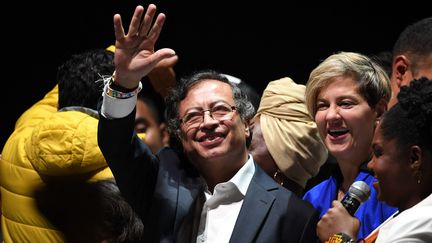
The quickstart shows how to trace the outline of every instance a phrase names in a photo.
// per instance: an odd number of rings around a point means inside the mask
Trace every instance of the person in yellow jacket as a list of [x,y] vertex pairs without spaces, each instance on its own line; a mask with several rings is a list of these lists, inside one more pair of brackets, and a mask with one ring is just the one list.
[[[105,50],[94,50],[76,55],[59,68],[58,77],[59,84],[46,94],[44,98],[25,111],[16,122],[14,131],[6,143],[0,156],[0,187],[2,198],[2,210],[1,223],[4,242],[64,242],[63,234],[59,231],[36,210],[34,195],[35,190],[44,186],[48,181],[76,179],[80,181],[86,180],[90,182],[113,178],[112,174],[107,165],[97,145],[96,139],[97,125],[97,102],[102,93],[103,81],[110,77],[114,69],[113,58],[114,46],[110,46]],[[148,76],[154,90],[164,97],[175,82],[175,73],[173,68],[179,58],[175,56],[158,65]],[[158,136],[150,135],[158,132],[163,133],[163,129],[157,131],[151,124],[147,124],[146,132],[142,132],[139,122],[135,127],[138,136],[150,145],[157,144],[169,145],[166,135]],[[141,119],[145,116],[152,116],[151,107],[142,101],[142,109],[137,109],[137,119]],[[157,120],[157,117],[146,117],[151,120]]]
[[7,141],[3,149],[0,164],[0,185],[2,200],[2,210],[1,223],[4,242],[64,242],[63,234],[52,225],[36,208],[35,204],[34,191],[50,182],[54,183],[58,180],[68,180],[93,181],[114,178],[97,144],[96,134],[98,122],[97,103],[102,91],[104,74],[110,76],[114,69],[113,56],[112,52],[101,49],[89,51],[75,55],[65,63],[58,68],[58,84],[40,101],[23,113],[16,123],[14,131]]

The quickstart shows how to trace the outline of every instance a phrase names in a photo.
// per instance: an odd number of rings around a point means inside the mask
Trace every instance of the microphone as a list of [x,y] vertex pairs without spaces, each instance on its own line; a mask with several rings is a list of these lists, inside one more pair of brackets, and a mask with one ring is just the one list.
[[355,181],[350,187],[347,194],[344,197],[341,202],[342,204],[352,217],[354,214],[356,212],[360,205],[362,203],[368,199],[370,195],[370,188],[365,182],[361,181]]

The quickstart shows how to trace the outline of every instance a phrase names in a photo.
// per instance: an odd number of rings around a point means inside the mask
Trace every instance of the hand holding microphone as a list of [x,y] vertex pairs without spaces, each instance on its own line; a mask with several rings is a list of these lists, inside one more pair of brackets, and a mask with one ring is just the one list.
[[322,217],[318,223],[317,228],[317,233],[320,240],[324,242],[334,235],[340,232],[343,232],[353,237],[357,236],[360,227],[360,223],[358,219],[352,216],[357,210],[361,203],[367,200],[370,194],[370,188],[365,182],[361,181],[357,181],[352,184],[349,189],[344,198],[340,201],[333,201],[332,206]]
[[370,188],[365,182],[361,181],[355,181],[350,187],[347,194],[345,196],[342,200],[341,203],[352,217],[355,213],[359,207],[361,203],[362,203],[368,199],[370,195]]

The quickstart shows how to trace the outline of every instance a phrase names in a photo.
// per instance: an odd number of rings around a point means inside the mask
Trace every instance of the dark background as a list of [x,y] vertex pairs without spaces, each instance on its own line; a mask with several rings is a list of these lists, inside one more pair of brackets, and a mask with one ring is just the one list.
[[[167,20],[156,48],[169,47],[176,51],[180,59],[175,69],[179,77],[198,69],[211,68],[241,78],[261,92],[269,81],[288,76],[300,83],[305,83],[311,70],[322,60],[331,54],[340,51],[353,51],[365,54],[373,54],[383,51],[390,51],[397,37],[406,25],[430,15],[423,4],[410,1],[395,7],[378,8],[374,2],[362,2],[347,1],[343,4],[330,2],[323,3],[305,2],[302,5],[291,1],[188,1],[162,0],[152,2],[157,4],[159,10],[167,14]],[[92,48],[106,47],[114,43],[112,16],[116,13],[120,13],[127,25],[137,3],[146,7],[149,2],[120,0],[102,1],[88,1],[83,2],[77,1],[42,1],[29,3],[15,2],[13,8],[3,8],[2,24],[3,48],[3,68],[2,83],[7,87],[3,95],[3,105],[6,109],[3,113],[1,121],[0,148],[13,130],[16,119],[29,107],[44,96],[55,84],[57,66],[74,54]],[[11,17],[5,17],[6,11]]]

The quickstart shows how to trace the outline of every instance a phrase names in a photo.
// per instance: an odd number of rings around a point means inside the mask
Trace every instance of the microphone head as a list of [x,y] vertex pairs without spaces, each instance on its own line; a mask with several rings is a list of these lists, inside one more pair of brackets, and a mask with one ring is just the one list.
[[352,196],[359,200],[361,203],[365,201],[369,198],[370,194],[370,188],[365,182],[361,181],[355,181],[350,187],[348,191],[351,196]]

